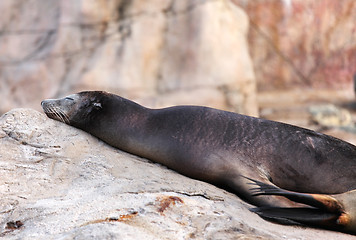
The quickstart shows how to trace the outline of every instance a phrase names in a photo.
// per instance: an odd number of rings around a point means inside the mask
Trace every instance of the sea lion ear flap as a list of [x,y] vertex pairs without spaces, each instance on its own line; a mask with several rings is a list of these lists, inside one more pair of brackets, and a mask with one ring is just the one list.
[[93,103],[94,108],[98,110],[103,108],[102,107],[102,106],[100,102],[95,102],[97,103]]

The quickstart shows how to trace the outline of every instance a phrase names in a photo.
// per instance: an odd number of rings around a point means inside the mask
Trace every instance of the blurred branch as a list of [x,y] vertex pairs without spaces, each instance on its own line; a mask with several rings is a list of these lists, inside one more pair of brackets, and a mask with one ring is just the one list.
[[275,45],[272,39],[265,33],[264,33],[256,23],[250,19],[250,23],[252,28],[273,48],[275,53],[283,60],[304,83],[309,84],[311,83],[311,80],[305,75],[303,73],[294,63],[294,62],[281,51],[280,51],[279,47]]

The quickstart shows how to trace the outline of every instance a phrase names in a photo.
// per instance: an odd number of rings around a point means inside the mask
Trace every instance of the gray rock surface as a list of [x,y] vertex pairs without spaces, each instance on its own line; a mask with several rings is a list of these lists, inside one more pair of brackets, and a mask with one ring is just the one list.
[[255,77],[246,39],[248,28],[248,19],[245,12],[228,0],[105,0],[72,1],[68,0],[5,0],[0,2],[0,8],[4,14],[0,14],[0,94],[2,98],[0,114],[16,107],[29,107],[39,110],[39,103],[42,99],[61,97],[67,94],[83,90],[106,90],[134,100],[148,107],[160,107],[181,104],[191,104],[211,106],[253,115],[258,115],[257,110]]
[[267,222],[248,210],[251,206],[232,194],[209,184],[188,178],[157,164],[111,147],[82,131],[48,118],[42,113],[29,109],[15,109],[3,115],[0,120],[0,237],[7,239],[356,239],[351,235],[323,230],[279,225]]

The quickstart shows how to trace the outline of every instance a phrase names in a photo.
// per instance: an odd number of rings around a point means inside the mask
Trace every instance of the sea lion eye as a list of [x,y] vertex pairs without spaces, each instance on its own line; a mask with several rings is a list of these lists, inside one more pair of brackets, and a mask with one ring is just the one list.
[[93,103],[94,108],[97,109],[101,109],[102,107],[101,103]]
[[74,101],[74,99],[69,97],[65,97],[66,100],[69,100]]

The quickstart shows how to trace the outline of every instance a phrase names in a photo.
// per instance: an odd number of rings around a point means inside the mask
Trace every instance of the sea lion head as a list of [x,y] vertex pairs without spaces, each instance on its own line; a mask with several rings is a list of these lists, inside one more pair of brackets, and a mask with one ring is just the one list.
[[105,92],[93,91],[87,91],[70,95],[63,98],[57,99],[47,99],[41,102],[41,105],[46,115],[50,118],[79,128],[83,128],[85,124],[89,123],[96,116],[98,112],[102,110],[105,103],[105,99],[109,94]]

